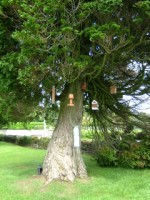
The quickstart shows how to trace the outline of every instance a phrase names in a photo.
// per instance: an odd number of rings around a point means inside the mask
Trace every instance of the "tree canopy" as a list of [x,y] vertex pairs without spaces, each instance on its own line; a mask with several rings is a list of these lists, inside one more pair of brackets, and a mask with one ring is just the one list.
[[[9,121],[21,121],[33,118],[40,112],[39,107],[40,104],[44,105],[45,112],[53,107],[57,108],[58,104],[52,105],[51,91],[53,84],[56,88],[57,92],[56,102],[58,100],[61,102],[60,113],[56,130],[47,156],[45,162],[45,168],[44,172],[49,180],[60,176],[62,180],[73,180],[75,175],[81,177],[86,175],[81,159],[78,159],[79,152],[74,149],[69,155],[74,155],[73,160],[63,152],[69,152],[68,149],[73,148],[69,133],[81,123],[82,111],[82,97],[84,108],[93,118],[93,123],[97,131],[101,129],[107,138],[108,129],[112,127],[121,127],[126,131],[130,131],[133,126],[139,127],[148,133],[150,132],[149,121],[149,117],[139,114],[136,109],[136,105],[140,103],[143,95],[149,96],[150,92],[150,22],[150,2],[147,0],[84,0],[66,0],[62,1],[46,0],[1,0],[0,5],[0,95],[0,106],[1,116],[3,123]],[[74,93],[75,108],[67,108],[69,93]],[[91,104],[94,99],[99,103],[99,110],[95,111],[91,110]],[[117,94],[111,94],[109,88],[114,84],[117,88]],[[129,105],[127,100],[122,96],[132,96],[133,106]],[[71,164],[66,166],[63,160],[58,160],[64,156]],[[81,91],[81,84],[86,83],[87,87],[86,91]],[[63,163],[64,168],[60,174],[59,162]],[[57,157],[54,151],[60,152],[61,156]],[[67,172],[70,172],[67,177]]]
[[[138,103],[139,97],[145,94],[149,95],[150,87],[149,83],[150,79],[149,52],[149,44],[150,35],[149,31],[150,5],[149,1],[125,1],[119,0],[73,1],[68,0],[55,2],[50,0],[42,1],[38,0],[30,2],[26,0],[22,1],[17,0],[9,1],[2,0],[0,7],[0,17],[1,35],[0,40],[1,48],[0,55],[1,59],[0,63],[1,79],[1,111],[8,113],[12,120],[16,118],[17,120],[31,116],[30,111],[35,109],[39,104],[39,102],[50,105],[50,98],[52,85],[55,85],[60,96],[66,84],[70,84],[78,80],[81,82],[86,82],[88,86],[84,98],[84,102],[89,113],[98,119],[108,117],[110,112],[115,113],[127,120],[127,116],[131,115],[131,109],[124,99],[120,100],[123,95],[130,95]],[[99,114],[91,111],[90,106],[93,99],[96,99],[99,103]],[[109,89],[114,83],[117,87],[117,95],[110,95]]]

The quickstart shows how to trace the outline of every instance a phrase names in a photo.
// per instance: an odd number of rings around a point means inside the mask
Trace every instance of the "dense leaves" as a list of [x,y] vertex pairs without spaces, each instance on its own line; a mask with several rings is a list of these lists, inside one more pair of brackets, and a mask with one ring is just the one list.
[[[75,81],[86,82],[88,87],[84,94],[84,103],[86,109],[94,119],[94,124],[99,128],[106,129],[113,124],[117,125],[119,123],[113,121],[113,116],[120,116],[119,119],[124,127],[127,123],[144,128],[143,122],[137,124],[137,120],[141,121],[143,117],[139,117],[135,107],[141,100],[142,95],[146,94],[149,95],[150,89],[150,68],[149,64],[150,30],[149,20],[150,16],[150,5],[149,1],[142,1],[136,0],[132,1],[112,0],[102,0],[88,1],[84,0],[72,1],[68,0],[55,2],[51,0],[46,0],[42,1],[38,0],[34,1],[22,0],[2,0],[0,4],[0,58],[0,88],[1,100],[0,109],[2,114],[7,113],[6,119],[13,120],[17,116],[16,121],[26,119],[31,117],[30,111],[37,111],[40,103],[47,109],[50,109],[51,95],[51,89],[52,85],[56,86],[61,101],[62,99],[65,86],[74,83]],[[93,112],[90,105],[93,99],[97,100],[99,104],[99,111]],[[117,85],[117,94],[111,95],[109,89],[112,84]],[[126,99],[122,99],[123,95],[132,96],[133,106],[129,105]],[[144,121],[148,120],[145,116]],[[16,114],[13,114],[15,109]]]
[[141,169],[150,167],[150,140],[149,135],[141,133],[140,133],[135,136],[136,135],[129,135],[120,139],[121,140],[115,140],[115,149],[111,147],[107,144],[106,143],[102,143],[100,148],[97,150],[97,154],[96,154],[99,165],[104,167],[113,166],[118,166],[132,168],[141,168]]

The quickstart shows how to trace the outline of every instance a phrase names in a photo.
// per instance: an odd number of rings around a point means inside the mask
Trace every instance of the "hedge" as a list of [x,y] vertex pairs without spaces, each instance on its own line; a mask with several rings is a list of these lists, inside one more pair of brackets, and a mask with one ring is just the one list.
[[44,138],[40,137],[42,138],[35,137],[25,136],[19,137],[21,136],[16,136],[6,135],[0,134],[0,141],[2,141],[16,144],[22,146],[26,146],[42,149],[47,149],[48,144],[50,140],[50,138]]

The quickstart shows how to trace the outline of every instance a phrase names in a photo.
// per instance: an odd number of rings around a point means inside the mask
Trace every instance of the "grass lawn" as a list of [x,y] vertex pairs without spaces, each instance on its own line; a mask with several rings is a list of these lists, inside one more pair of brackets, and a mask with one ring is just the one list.
[[44,158],[45,152],[44,150],[39,150],[17,146],[16,145],[0,142],[0,200],[150,200],[150,170],[136,170],[117,168],[100,168],[97,164],[94,159],[87,155],[84,155],[84,159],[86,164],[89,176],[88,180],[77,180],[73,183],[67,183],[55,181],[46,187],[44,184],[44,178],[37,175],[37,170],[38,164],[41,164]]

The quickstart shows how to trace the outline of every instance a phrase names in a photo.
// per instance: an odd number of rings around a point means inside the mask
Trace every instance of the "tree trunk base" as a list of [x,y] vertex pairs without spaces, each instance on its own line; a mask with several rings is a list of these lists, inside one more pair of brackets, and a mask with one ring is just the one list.
[[56,145],[57,144],[50,143],[49,146],[46,158],[45,159],[43,167],[43,175],[45,176],[46,180],[46,184],[47,184],[54,180],[68,181],[72,182],[76,179],[74,178],[87,178],[87,173],[86,168],[81,156],[80,149],[76,147],[72,148],[60,146]]

